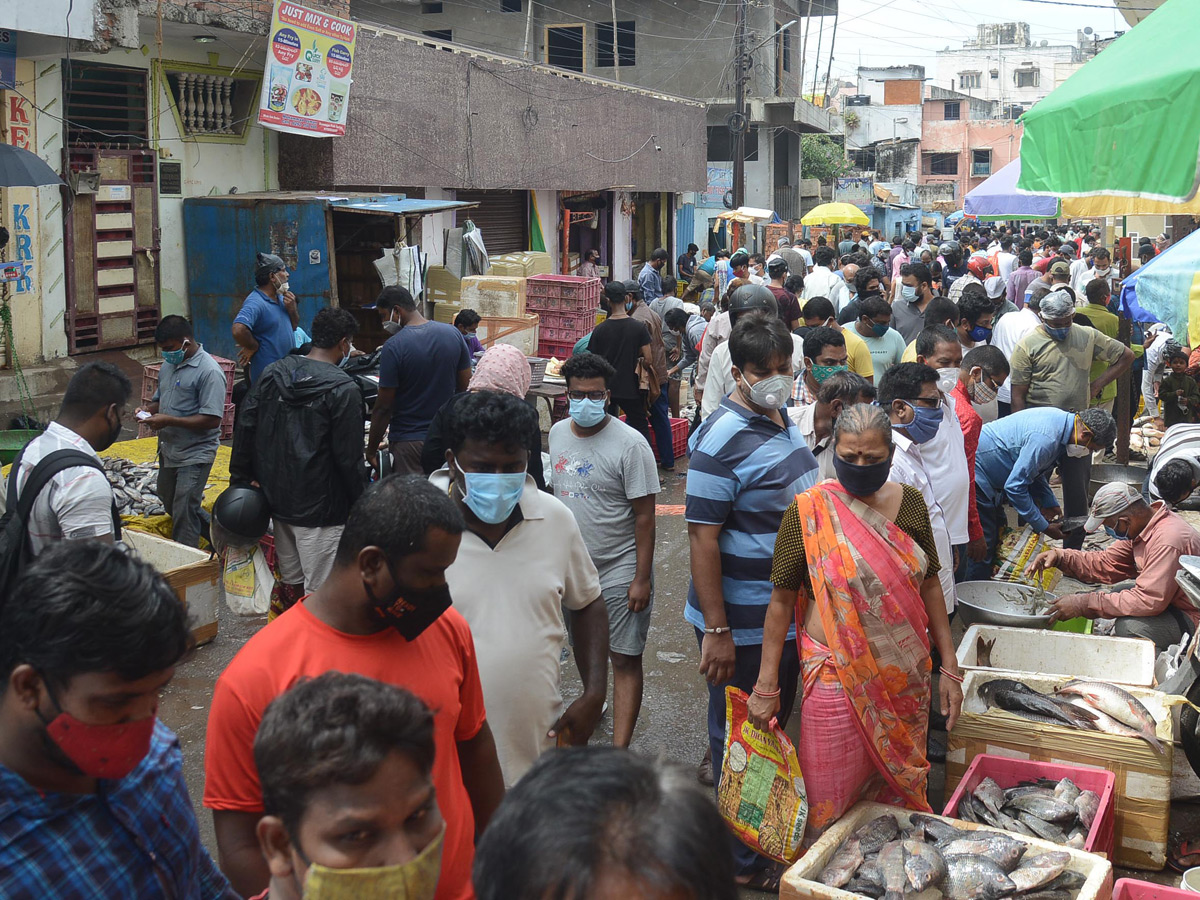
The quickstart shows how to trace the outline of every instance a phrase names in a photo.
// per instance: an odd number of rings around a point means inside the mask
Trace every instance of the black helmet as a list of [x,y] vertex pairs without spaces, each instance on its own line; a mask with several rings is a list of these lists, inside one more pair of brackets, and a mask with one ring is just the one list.
[[213,519],[231,545],[239,546],[257,543],[265,534],[270,523],[270,509],[263,490],[250,485],[243,484],[230,486],[219,495],[213,507]]
[[773,293],[764,285],[756,284],[740,285],[730,294],[729,307],[728,311],[731,325],[735,325],[740,315],[753,310],[764,310],[778,315],[778,303]]

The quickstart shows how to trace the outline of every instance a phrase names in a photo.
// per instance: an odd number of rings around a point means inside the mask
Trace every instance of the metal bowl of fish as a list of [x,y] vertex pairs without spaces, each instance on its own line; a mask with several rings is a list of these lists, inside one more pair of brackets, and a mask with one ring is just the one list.
[[957,608],[963,621],[968,626],[978,624],[1031,628],[1048,628],[1051,620],[1049,605],[1054,599],[1053,594],[1026,585],[993,581],[963,582],[956,586]]

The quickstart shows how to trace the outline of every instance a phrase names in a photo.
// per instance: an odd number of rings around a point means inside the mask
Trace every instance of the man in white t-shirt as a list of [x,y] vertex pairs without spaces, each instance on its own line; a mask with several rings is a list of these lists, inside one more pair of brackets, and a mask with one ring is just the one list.
[[818,247],[814,255],[814,264],[805,280],[802,296],[805,301],[814,297],[822,296],[832,299],[831,295],[836,284],[840,279],[836,271],[837,257],[835,250],[830,247]]
[[[559,500],[539,490],[527,471],[529,446],[538,426],[533,407],[508,393],[473,392],[457,404],[446,422],[447,467],[432,474],[430,481],[450,493],[467,524],[456,559],[445,572],[454,605],[472,628],[485,703],[506,785],[514,785],[541,753],[557,744],[586,745],[599,720],[606,694],[609,625],[597,572],[573,514]],[[569,615],[575,655],[583,685],[582,695],[564,709],[560,680],[560,659],[566,627],[564,611]]]
[[[45,432],[27,445],[21,456],[15,497],[7,497],[7,504],[11,508],[36,464],[55,451],[69,449],[99,459],[97,454],[115,442],[122,430],[121,420],[131,391],[129,379],[112,364],[98,362],[84,365],[72,377],[63,396],[58,416]],[[61,470],[51,479],[34,502],[27,525],[31,550],[35,556],[51,543],[60,540],[95,539],[112,542],[116,535],[113,492],[104,472],[88,466],[76,466]]]
[[[1037,309],[1040,303],[1040,296],[1028,299],[1025,306],[1015,312],[1007,314],[995,323],[990,343],[1002,351],[1006,359],[1011,362],[1012,353],[1021,339],[1038,328],[1041,322],[1037,314]],[[1008,415],[1011,411],[1011,381],[1007,377],[997,392],[997,408],[1000,417]]]

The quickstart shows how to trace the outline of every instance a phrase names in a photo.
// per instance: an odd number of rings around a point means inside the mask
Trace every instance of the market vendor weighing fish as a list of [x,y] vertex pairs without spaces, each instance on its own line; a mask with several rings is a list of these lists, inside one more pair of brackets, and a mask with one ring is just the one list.
[[1103,528],[1115,540],[1103,551],[1049,550],[1034,558],[1027,570],[1030,575],[1054,566],[1072,578],[1091,583],[1111,585],[1129,579],[1135,579],[1134,587],[1116,591],[1094,591],[1061,596],[1053,602],[1055,622],[1080,616],[1116,618],[1116,635],[1152,640],[1160,651],[1179,641],[1184,633],[1194,633],[1200,614],[1174,580],[1182,556],[1200,554],[1200,534],[1161,501],[1147,504],[1137,488],[1119,482],[1101,486],[1093,500],[1085,527],[1089,533]]

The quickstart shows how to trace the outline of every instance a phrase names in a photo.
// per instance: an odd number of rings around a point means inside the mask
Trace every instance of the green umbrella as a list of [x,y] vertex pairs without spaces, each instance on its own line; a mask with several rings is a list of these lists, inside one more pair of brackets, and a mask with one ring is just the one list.
[[1020,150],[1021,172],[1017,187],[1023,191],[1048,193],[1063,197],[1084,197],[1104,194],[1179,202],[1195,196],[1200,178],[1200,17],[1195,0],[1169,0],[1085,65],[1023,116],[1024,132]]

